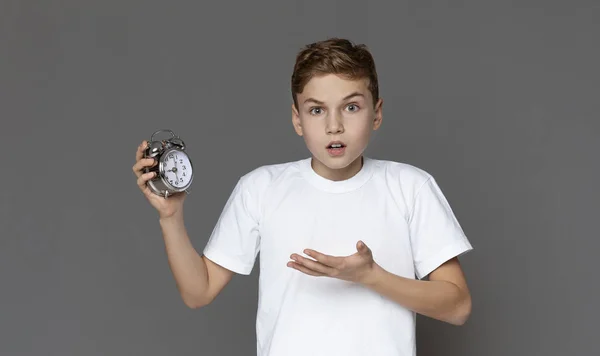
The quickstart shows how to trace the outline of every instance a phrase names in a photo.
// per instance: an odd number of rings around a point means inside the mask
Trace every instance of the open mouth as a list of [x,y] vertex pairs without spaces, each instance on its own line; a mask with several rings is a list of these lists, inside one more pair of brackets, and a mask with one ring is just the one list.
[[335,141],[328,144],[327,149],[328,153],[332,156],[339,156],[344,154],[346,145],[342,142],[338,141]]
[[346,147],[346,145],[344,143],[340,142],[331,142],[327,147],[327,149],[340,149]]

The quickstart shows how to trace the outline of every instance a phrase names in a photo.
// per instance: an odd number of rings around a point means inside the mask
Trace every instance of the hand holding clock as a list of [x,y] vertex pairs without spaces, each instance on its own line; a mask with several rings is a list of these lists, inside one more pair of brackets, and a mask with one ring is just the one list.
[[154,194],[146,184],[149,180],[154,178],[156,174],[155,172],[144,173],[144,168],[149,167],[154,167],[158,162],[153,158],[144,158],[144,151],[149,143],[145,139],[138,147],[136,153],[136,161],[132,169],[137,178],[137,185],[152,206],[158,211],[160,218],[166,218],[171,217],[178,213],[182,212],[185,198],[187,194],[184,192],[172,194],[167,198]]

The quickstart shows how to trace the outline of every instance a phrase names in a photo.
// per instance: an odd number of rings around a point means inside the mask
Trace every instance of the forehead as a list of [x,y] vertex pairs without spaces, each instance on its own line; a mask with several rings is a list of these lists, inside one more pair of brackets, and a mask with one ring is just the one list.
[[366,98],[370,98],[370,93],[368,87],[368,79],[366,78],[352,80],[333,74],[326,74],[328,75],[316,76],[310,79],[305,86],[302,93],[298,94],[298,98],[313,98],[322,101],[338,101],[350,94],[356,92],[363,94]]

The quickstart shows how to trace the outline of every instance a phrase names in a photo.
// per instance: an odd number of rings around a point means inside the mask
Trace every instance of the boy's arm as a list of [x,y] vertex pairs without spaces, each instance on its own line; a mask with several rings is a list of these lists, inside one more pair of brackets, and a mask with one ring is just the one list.
[[457,257],[452,258],[429,273],[429,281],[412,279],[399,276],[386,271],[374,261],[372,251],[361,240],[357,244],[357,253],[344,257],[330,256],[311,249],[303,250],[308,258],[295,253],[290,256],[292,261],[288,262],[288,266],[306,274],[317,277],[331,277],[358,283],[396,302],[406,308],[420,314],[455,325],[463,325],[471,314],[471,298],[463,272]]
[[185,304],[191,308],[198,308],[206,305],[212,302],[216,296],[220,293],[232,278],[233,272],[214,263],[204,256],[200,256],[193,246],[185,228],[182,214],[175,214],[177,215],[164,219],[160,219],[160,225],[163,235],[169,265],[175,279],[178,290]]
[[429,280],[418,280],[401,277],[386,271],[374,262],[370,275],[364,279],[363,285],[415,312],[429,317],[455,325],[463,325],[469,317],[471,312],[471,297],[463,271],[457,258],[453,258],[440,266],[429,274]]

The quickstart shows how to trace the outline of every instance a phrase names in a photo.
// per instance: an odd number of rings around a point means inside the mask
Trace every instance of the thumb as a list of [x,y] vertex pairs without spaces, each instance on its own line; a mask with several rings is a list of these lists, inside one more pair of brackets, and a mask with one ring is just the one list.
[[357,251],[361,253],[365,254],[369,252],[369,249],[365,243],[361,240],[362,241],[358,241],[357,246]]

